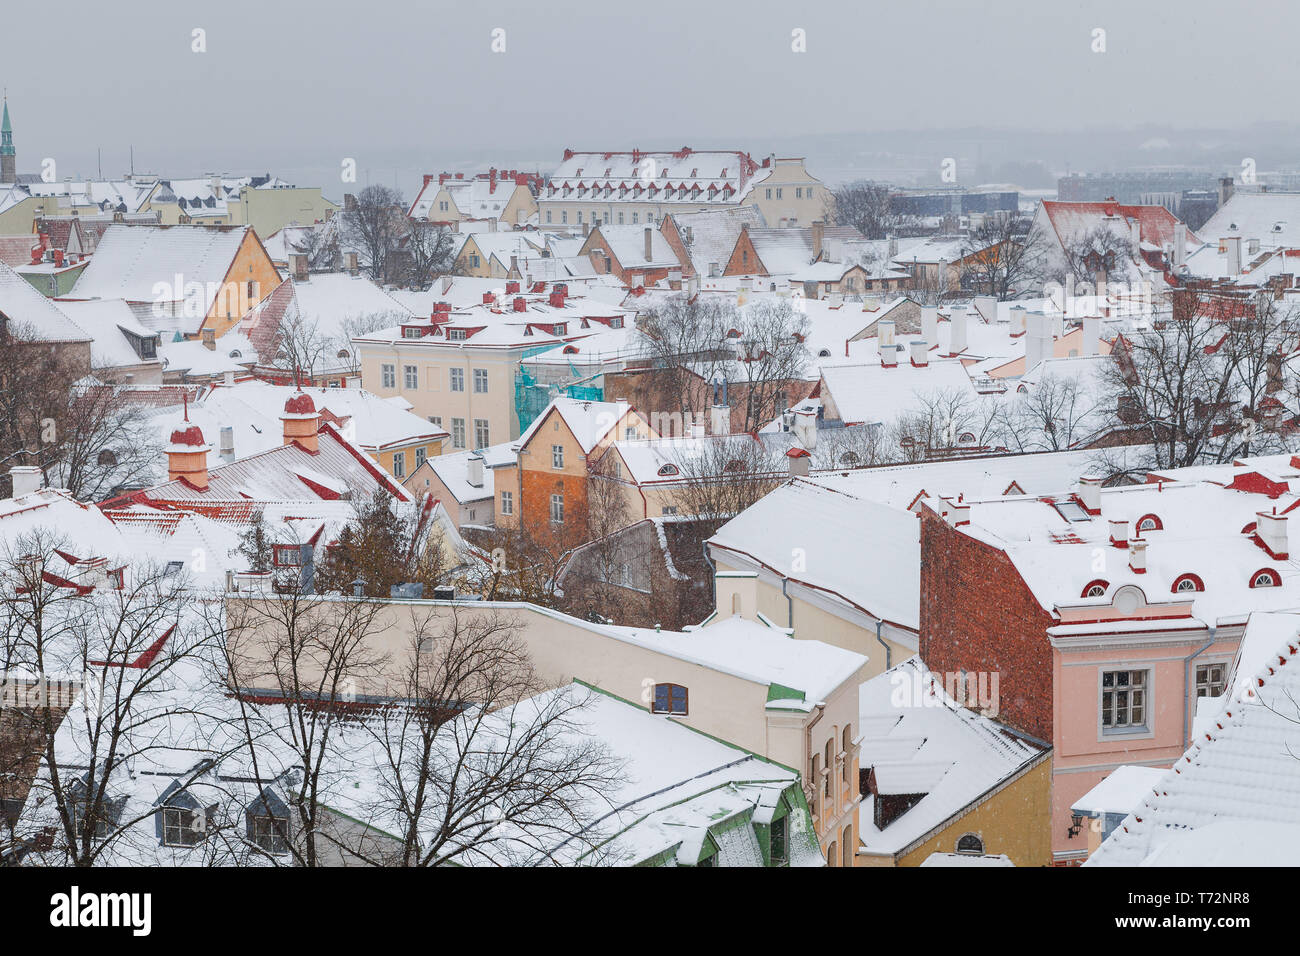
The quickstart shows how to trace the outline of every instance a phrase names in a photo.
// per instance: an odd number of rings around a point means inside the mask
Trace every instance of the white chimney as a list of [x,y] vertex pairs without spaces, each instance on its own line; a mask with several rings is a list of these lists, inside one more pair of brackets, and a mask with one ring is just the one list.
[[16,498],[24,495],[33,493],[41,489],[43,482],[43,473],[40,467],[34,466],[13,466],[9,470],[13,488],[12,497]]
[[938,343],[938,321],[939,315],[937,306],[921,306],[921,333],[927,343]]
[[1129,523],[1128,519],[1109,519],[1109,526],[1110,542],[1113,546],[1120,547],[1127,547],[1129,540]]
[[964,309],[954,309],[951,314],[950,345],[950,354],[956,355],[965,350],[967,346],[967,332],[968,312]]
[[481,454],[475,453],[470,455],[467,461],[467,475],[466,480],[469,485],[476,488],[482,488],[484,483],[484,460]]
[[1141,243],[1141,224],[1139,219],[1135,218],[1129,221],[1130,239],[1136,253],[1140,251]]
[[1102,478],[1094,476],[1086,475],[1080,477],[1078,481],[1077,494],[1084,509],[1088,512],[1095,515],[1100,513],[1100,495]]
[[692,421],[687,424],[687,436],[692,439],[702,439],[705,435],[705,427],[703,422],[697,421]]
[[811,451],[815,449],[817,440],[817,426],[815,410],[808,408],[798,410],[795,414],[792,430],[797,440],[804,449]]
[[786,452],[790,477],[806,477],[809,473],[810,453],[804,449],[795,447]]
[[1146,572],[1146,552],[1148,543],[1145,539],[1137,538],[1130,542],[1129,555],[1129,567],[1134,573],[1143,574]]
[[881,347],[879,351],[882,365],[886,367],[895,367],[898,362],[897,350],[895,346],[891,345],[886,347]]
[[[1027,333],[1025,337],[1025,373],[1028,374],[1050,355],[1049,349],[1051,340],[1049,336],[1048,316],[1043,313],[1036,312],[1028,316]],[[1017,311],[1022,312],[1022,320],[1026,311],[1022,309],[1014,309],[1013,317]]]
[[889,319],[880,319],[877,325],[878,339],[878,346],[882,352],[888,347],[895,345],[895,324],[893,320]]
[[1053,310],[1047,313],[1050,335],[1053,340],[1062,338],[1065,334],[1064,327],[1064,312]]
[[1259,512],[1257,516],[1257,532],[1261,541],[1272,557],[1279,560],[1287,558],[1289,553],[1288,516],[1267,512]]
[[1095,356],[1100,354],[1100,331],[1101,321],[1099,317],[1090,316],[1082,318],[1082,356]]
[[1241,237],[1229,237],[1224,241],[1226,242],[1227,264],[1227,272],[1229,276],[1237,276],[1241,274]]
[[996,322],[997,318],[997,307],[998,301],[995,296],[976,296],[973,301],[973,305],[985,322],[991,324]]
[[1013,306],[1010,310],[1010,330],[1012,334],[1025,332],[1027,327],[1027,309],[1022,306]]
[[913,340],[910,344],[910,355],[912,364],[919,367],[923,367],[928,365],[928,342],[924,340]]
[[1187,228],[1184,222],[1176,222],[1174,228],[1172,266],[1176,270],[1184,265],[1187,241]]
[[731,413],[730,406],[725,404],[715,404],[710,407],[710,430],[713,435],[725,435],[731,433]]

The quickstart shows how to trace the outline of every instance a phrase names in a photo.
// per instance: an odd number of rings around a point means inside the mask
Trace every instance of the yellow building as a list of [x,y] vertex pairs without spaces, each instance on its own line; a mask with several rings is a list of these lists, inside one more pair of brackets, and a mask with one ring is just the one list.
[[422,187],[408,213],[411,218],[437,223],[453,223],[468,220],[496,220],[504,230],[526,224],[537,214],[537,203],[527,184],[532,177],[514,170],[491,169],[488,173],[466,178],[459,174],[425,175]]

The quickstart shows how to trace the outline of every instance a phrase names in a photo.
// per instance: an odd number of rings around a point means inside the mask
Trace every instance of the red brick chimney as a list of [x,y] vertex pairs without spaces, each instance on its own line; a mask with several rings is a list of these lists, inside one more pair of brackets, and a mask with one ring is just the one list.
[[297,389],[286,401],[281,418],[283,425],[283,445],[295,444],[310,454],[316,454],[319,449],[318,433],[319,429],[319,416],[311,396]]
[[210,486],[207,460],[209,447],[205,442],[200,427],[190,422],[186,403],[183,421],[171,434],[167,448],[169,480],[181,480],[197,490],[204,491]]

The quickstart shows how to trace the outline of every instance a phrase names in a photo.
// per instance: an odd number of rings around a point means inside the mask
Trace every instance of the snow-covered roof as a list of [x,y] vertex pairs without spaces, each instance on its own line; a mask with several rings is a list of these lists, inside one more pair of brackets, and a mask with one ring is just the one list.
[[[1217,249],[1217,243],[1220,238],[1238,237],[1244,240],[1259,239],[1263,248],[1300,248],[1300,194],[1235,191],[1198,231],[1201,237]],[[1243,243],[1242,264],[1247,264],[1247,254]]]
[[941,679],[927,671],[918,657],[912,657],[867,681],[860,687],[860,769],[871,772],[881,795],[925,794],[919,801],[880,828],[875,823],[875,794],[865,794],[859,812],[862,853],[893,856],[909,849],[997,785],[1003,783],[1044,756],[1046,748],[1020,736],[994,720],[956,702],[943,687]]
[[696,150],[685,148],[678,151],[566,152],[564,159],[549,178],[539,197],[539,201],[583,198],[589,195],[607,202],[627,201],[695,204],[704,203],[723,205],[737,203],[746,196],[756,183],[770,175],[771,169],[760,167],[747,153],[733,150]]
[[542,411],[528,428],[513,445],[519,448],[524,448],[552,413],[558,414],[578,442],[585,454],[589,454],[615,427],[633,407],[625,401],[608,402],[583,400],[561,396],[554,399],[548,407]]
[[[85,270],[80,275],[69,298],[116,298],[145,303],[171,303],[189,300],[192,288],[202,316],[208,312],[224,281],[245,238],[252,229],[248,226],[215,227],[192,225],[161,226],[115,225],[106,230]],[[182,276],[182,288],[174,288],[177,275]]]
[[1142,800],[1084,864],[1090,866],[1185,865],[1292,865],[1300,843],[1300,723],[1300,615],[1255,613],[1251,615],[1242,644],[1260,644],[1239,661],[1237,677],[1217,719],[1148,791]]
[[927,394],[944,393],[975,398],[977,393],[963,364],[959,361],[936,359],[921,367],[912,365],[905,348],[898,351],[898,365],[887,368],[879,363],[869,364],[825,363],[821,368],[821,395],[824,402],[829,397],[843,422],[850,423],[892,423],[904,414],[916,411]]
[[1162,768],[1133,765],[1123,765],[1115,769],[1099,783],[1072,804],[1072,810],[1091,816],[1100,816],[1118,814],[1126,817],[1142,800],[1168,771]]
[[[451,495],[461,504],[493,498],[495,491],[493,469],[515,463],[517,459],[514,442],[506,442],[472,451],[464,451],[441,455],[427,459],[427,463]],[[469,484],[469,461],[476,456],[483,458],[482,485]]]
[[0,310],[9,322],[9,334],[19,338],[31,337],[48,342],[85,342],[94,338],[77,325],[56,305],[7,265],[0,263]]
[[759,229],[767,225],[758,206],[748,205],[713,209],[691,213],[674,213],[672,217],[688,255],[689,264],[696,273],[708,276],[711,265],[717,264],[719,271],[726,266],[734,250],[742,228]]
[[[777,489],[723,525],[708,542],[719,558],[726,559],[725,551],[756,562],[849,608],[914,631],[919,629],[920,561],[920,529],[916,514],[827,487],[806,479],[795,479]],[[797,548],[804,556],[802,571],[790,571],[791,555]],[[880,542],[881,546],[865,547],[867,541]]]
[[54,300],[57,307],[78,327],[92,337],[91,350],[91,369],[97,369],[160,363],[160,357],[142,359],[127,335],[142,339],[153,339],[159,335],[139,322],[130,306],[123,299],[97,299],[93,300]]

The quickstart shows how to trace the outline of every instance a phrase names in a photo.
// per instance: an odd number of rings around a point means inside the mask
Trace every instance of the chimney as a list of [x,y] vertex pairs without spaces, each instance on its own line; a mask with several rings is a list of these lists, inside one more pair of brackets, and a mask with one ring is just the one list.
[[1012,334],[1023,333],[1027,331],[1027,309],[1022,306],[1013,306],[1010,310],[1010,330]]
[[1130,543],[1129,554],[1129,567],[1136,574],[1146,574],[1146,552],[1148,543],[1145,539],[1137,538]]
[[188,411],[186,406],[183,420],[171,434],[167,448],[169,480],[181,480],[201,492],[207,489],[209,481],[207,460],[209,448],[205,443],[200,427],[188,421]]
[[646,262],[653,262],[652,237],[653,231],[651,227],[644,228],[644,255]]
[[510,274],[514,275],[518,275],[518,259],[517,255],[512,255],[510,258]]
[[1115,547],[1120,548],[1126,548],[1129,543],[1129,523],[1128,519],[1109,519],[1109,528],[1110,544]]
[[213,198],[218,201],[222,201],[223,197],[222,180],[219,174],[212,174],[210,182]]
[[9,469],[12,486],[12,497],[18,497],[36,492],[43,486],[43,474],[42,469],[36,466],[14,466]]
[[691,439],[701,439],[705,437],[705,427],[703,422],[697,421],[690,421],[686,423],[686,436]]
[[1187,229],[1186,224],[1180,221],[1174,224],[1172,265],[1175,271],[1184,266],[1187,240]]
[[1280,515],[1274,512],[1258,512],[1257,517],[1257,533],[1264,547],[1274,559],[1281,560],[1289,559],[1289,549],[1288,520],[1287,515]]
[[359,259],[357,251],[349,251],[344,254],[345,269],[351,275],[355,276],[359,274]]
[[222,458],[228,461],[234,459],[234,430],[233,426],[222,426],[220,430],[220,438],[219,453]]
[[967,348],[967,332],[968,312],[964,309],[954,309],[951,313],[950,348],[950,355],[957,355]]
[[296,253],[291,253],[289,256],[291,273],[296,282],[307,281],[309,277],[308,260],[306,254]]
[[582,222],[582,234],[584,237],[589,235],[590,231],[590,224],[586,222]]
[[1140,219],[1136,218],[1129,221],[1130,239],[1135,253],[1140,253],[1141,243],[1141,224]]
[[1219,182],[1219,191],[1218,202],[1220,208],[1232,197],[1234,189],[1234,181],[1232,177],[1222,177]]
[[717,597],[717,612],[719,619],[735,615],[750,620],[758,620],[758,576],[756,571],[720,571],[715,574],[714,590]]
[[[1051,339],[1048,335],[1048,316],[1038,311],[1028,316],[1027,333],[1025,337],[1025,374],[1029,373],[1048,357]],[[1013,317],[1017,311],[1021,313],[1020,319],[1025,320],[1025,309],[1012,309]]]
[[794,477],[808,477],[811,456],[810,452],[800,447],[793,447],[786,452],[789,469],[789,476]]
[[235,371],[227,369],[223,373],[223,385],[228,386],[233,386],[235,383]]
[[913,340],[910,344],[910,356],[912,365],[918,367],[924,367],[928,365],[928,343],[924,340]]
[[1100,331],[1101,321],[1099,317],[1090,316],[1082,318],[1082,356],[1095,356],[1100,354]]
[[880,319],[877,324],[878,347],[883,352],[885,348],[895,345],[895,324],[893,320],[889,319]]
[[484,484],[484,460],[482,455],[476,452],[469,456],[467,463],[467,475],[466,480],[469,485],[476,488],[482,488]]
[[303,450],[310,454],[316,454],[319,449],[318,443],[319,417],[311,396],[297,389],[285,402],[283,413],[280,417],[283,424],[283,445],[296,444]]
[[713,435],[726,435],[731,433],[731,410],[728,404],[713,404],[710,409],[710,430]]
[[811,226],[811,235],[813,250],[813,262],[821,261],[823,251],[824,229],[824,221],[814,221]]
[[1239,276],[1241,273],[1241,237],[1229,237],[1224,240],[1226,244],[1227,262],[1227,272],[1229,276]]
[[205,349],[215,352],[215,329],[209,328],[203,328],[200,333],[201,338],[201,342]]
[[668,271],[668,281],[669,289],[673,291],[678,291],[682,290],[683,274],[681,267],[673,268]]
[[1101,478],[1090,475],[1085,475],[1080,477],[1078,481],[1077,494],[1083,508],[1091,515],[1099,515],[1101,510],[1100,505]]
[[[506,282],[505,291],[506,295],[517,295],[520,291],[520,282],[517,280],[512,280]],[[512,258],[512,267],[513,265],[513,256]]]
[[527,311],[527,302],[525,298],[521,296],[516,296],[513,300],[513,312],[520,313]]
[[954,527],[969,524],[970,518],[970,505],[962,500],[960,495],[956,501],[946,500],[948,506],[947,515],[948,520]]
[[355,213],[358,208],[358,204],[355,195],[350,193],[348,194],[344,194],[344,213]]
[[889,368],[896,367],[898,362],[897,351],[895,346],[891,345],[889,346],[879,346],[879,352],[882,366]]
[[938,306],[921,306],[921,333],[927,343],[938,343]]

